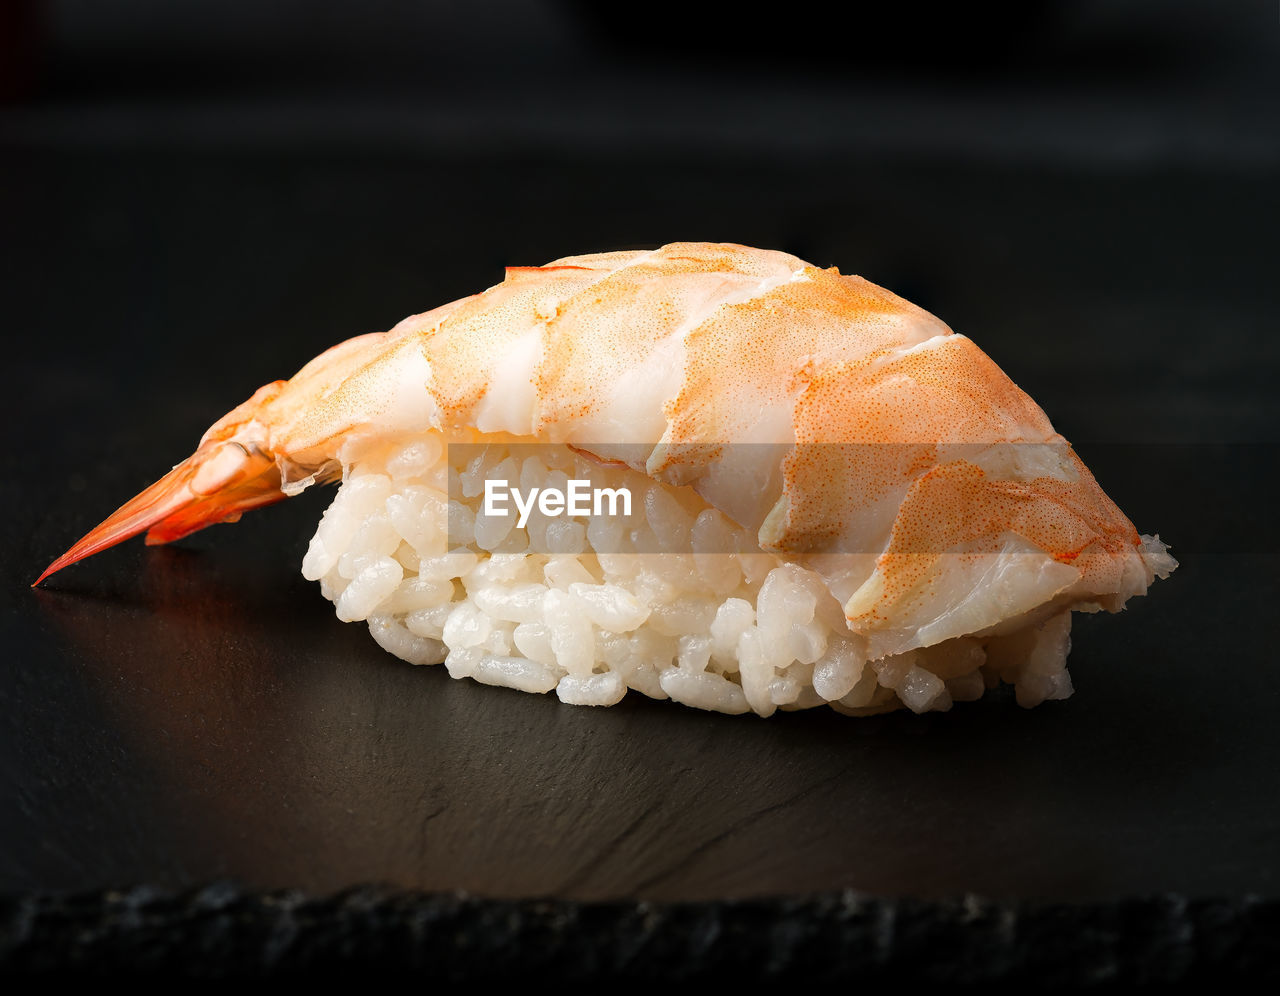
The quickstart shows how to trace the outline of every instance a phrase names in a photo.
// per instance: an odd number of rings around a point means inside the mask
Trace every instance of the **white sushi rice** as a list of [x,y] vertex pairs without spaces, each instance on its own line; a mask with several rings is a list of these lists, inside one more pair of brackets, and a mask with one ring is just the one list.
[[[975,700],[1002,681],[1015,685],[1018,702],[1026,707],[1072,694],[1066,663],[1071,612],[1064,610],[1008,636],[960,639],[869,661],[864,639],[846,628],[843,611],[819,573],[759,549],[753,537],[686,488],[669,488],[627,468],[594,462],[565,447],[538,446],[535,456],[494,436],[477,459],[475,447],[446,447],[437,434],[385,446],[350,466],[307,551],[302,573],[320,584],[343,621],[365,620],[380,646],[412,664],[444,664],[452,676],[532,692],[555,692],[564,703],[613,706],[632,688],[651,697],[730,714],[830,705],[841,712],[864,715],[905,707],[918,713],[949,709],[954,701]],[[525,489],[583,478],[602,488],[630,487],[636,500],[631,517],[549,518],[536,511],[522,530],[511,517],[485,517],[482,494],[486,476],[516,481]]]

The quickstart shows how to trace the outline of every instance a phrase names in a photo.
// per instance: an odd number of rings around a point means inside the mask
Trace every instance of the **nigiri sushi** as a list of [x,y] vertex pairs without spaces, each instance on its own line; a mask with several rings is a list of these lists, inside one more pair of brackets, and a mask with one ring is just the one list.
[[301,564],[345,621],[364,621],[381,647],[413,664],[444,664],[453,677],[557,696],[568,704],[612,705],[630,690],[712,711],[761,714],[825,705],[859,716],[893,709],[942,710],[1007,682],[1023,707],[1069,696],[1070,613],[1117,610],[1177,566],[1158,536],[1140,535],[1037,406],[968,338],[881,286],[777,252],[730,244],[676,243],[651,251],[607,252],[509,268],[502,284],[328,349],[287,381],[271,382],[209,428],[195,453],[81,539],[38,579],[146,530],[148,543],[164,543],[323,483],[341,481]]

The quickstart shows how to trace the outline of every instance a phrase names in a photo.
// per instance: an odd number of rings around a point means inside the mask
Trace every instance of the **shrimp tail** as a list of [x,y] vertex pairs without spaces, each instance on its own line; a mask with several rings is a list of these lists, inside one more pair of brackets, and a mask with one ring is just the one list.
[[146,544],[153,545],[168,543],[216,523],[237,521],[244,511],[285,499],[280,474],[274,458],[255,447],[235,440],[208,440],[190,457],[125,504],[52,562],[33,584],[33,588],[59,570],[146,531]]

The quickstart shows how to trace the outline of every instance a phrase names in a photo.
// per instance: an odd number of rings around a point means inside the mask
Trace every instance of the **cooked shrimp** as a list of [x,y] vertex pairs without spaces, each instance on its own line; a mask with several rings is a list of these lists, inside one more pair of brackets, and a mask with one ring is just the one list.
[[[1025,705],[1071,692],[1064,666],[1070,610],[1116,609],[1177,566],[1157,538],[1139,535],[1036,405],[973,342],[926,312],[860,277],[818,268],[787,254],[727,244],[678,243],[659,249],[568,257],[542,267],[513,267],[496,287],[334,347],[287,380],[265,386],[208,430],[194,454],[57,558],[37,580],[145,530],[148,543],[165,543],[324,482],[346,481],[313,544],[303,571],[321,582],[345,619],[366,619],[381,644],[412,661],[447,664],[451,673],[603,705],[619,699],[628,687],[721,711],[762,713],[829,702],[854,713],[891,707],[944,708],[1001,678],[1014,682]],[[606,526],[534,531],[494,524],[448,482],[501,467],[543,483],[573,471],[602,483],[640,487],[663,568],[626,566],[598,543]],[[438,565],[448,515],[467,523],[467,556]],[[456,442],[490,446],[475,467],[451,466],[447,451]],[[546,448],[532,464],[519,464],[517,446],[535,442]]]

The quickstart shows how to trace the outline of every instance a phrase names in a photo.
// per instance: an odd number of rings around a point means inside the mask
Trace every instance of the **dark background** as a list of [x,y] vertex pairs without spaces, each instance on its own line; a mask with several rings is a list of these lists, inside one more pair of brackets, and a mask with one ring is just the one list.
[[[5,344],[0,538],[0,892],[85,889],[147,881],[181,888],[217,879],[325,892],[362,882],[510,897],[705,899],[858,889],[880,895],[1093,901],[1169,892],[1227,897],[1279,895],[1275,633],[1277,344],[1277,15],[1274,5],[1118,2],[993,5],[778,6],[763,14],[695,0],[645,6],[559,2],[63,2],[7,5],[0,26],[0,311]],[[576,708],[411,667],[384,654],[360,626],[344,626],[297,567],[328,495],[312,494],[161,550],[129,543],[28,589],[42,567],[111,510],[189,452],[205,428],[264,382],[289,375],[323,347],[498,282],[502,265],[687,239],[733,241],[786,250],[890,286],[971,336],[1044,407],[1141,531],[1161,533],[1183,566],[1120,616],[1077,618],[1073,699],[1024,712],[1006,695],[939,715],[852,720],[830,712],[727,718],[633,697],[612,711]]]

